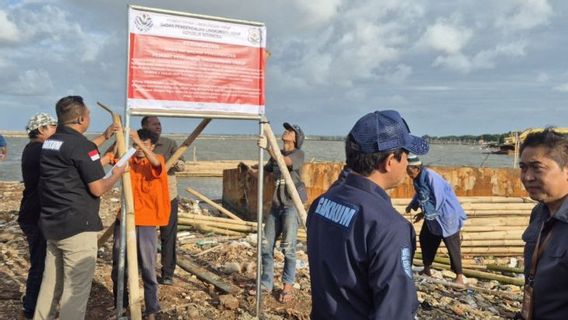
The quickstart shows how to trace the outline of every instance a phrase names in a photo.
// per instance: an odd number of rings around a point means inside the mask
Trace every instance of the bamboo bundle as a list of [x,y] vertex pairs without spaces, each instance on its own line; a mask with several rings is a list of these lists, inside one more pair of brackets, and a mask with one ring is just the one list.
[[[462,204],[467,203],[532,203],[534,204],[535,202],[529,198],[523,197],[510,197],[488,196],[461,196],[457,198]],[[409,198],[395,198],[391,200],[393,204],[406,205],[413,199]]]
[[[236,235],[235,232],[239,234],[248,233],[252,233],[257,231],[257,223],[249,221],[239,221],[232,219],[213,217],[198,215],[189,215],[185,214],[178,217],[178,225],[191,225],[201,230],[209,232],[215,232],[215,230],[222,231],[224,232],[221,234]],[[298,239],[302,240],[306,240],[306,234],[305,230],[301,229],[298,232]],[[230,230],[230,234],[226,232]]]
[[[522,256],[523,254],[524,248],[520,247],[490,247],[492,248],[484,247],[462,247],[461,250],[462,255],[483,256],[492,256],[496,257],[501,256]],[[447,254],[448,253],[446,249],[441,247],[438,251],[438,253],[443,253]]]
[[[480,279],[493,280],[499,281],[501,283],[510,284],[520,286],[524,285],[524,279],[494,274],[492,273],[469,269],[463,268],[463,273],[465,276],[472,277]],[[432,268],[449,270],[452,268],[448,265],[439,263],[433,263]],[[414,259],[413,264],[418,265],[423,265],[422,261]]]
[[[485,270],[488,268],[484,265],[474,264],[470,264],[462,262],[462,267],[465,268],[470,269]],[[443,264],[450,265],[450,259],[445,257],[436,257],[435,256],[434,261],[435,262]],[[422,255],[421,252],[417,252],[414,258],[417,259],[422,259]]]
[[462,233],[462,240],[496,240],[494,239],[501,240],[512,240],[521,239],[522,234],[523,232],[519,230],[509,230],[505,231],[490,232],[474,233]]

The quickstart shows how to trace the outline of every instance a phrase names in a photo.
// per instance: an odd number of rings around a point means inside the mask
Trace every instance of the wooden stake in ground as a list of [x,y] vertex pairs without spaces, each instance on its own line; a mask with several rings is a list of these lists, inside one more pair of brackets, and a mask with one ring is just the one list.
[[[134,202],[132,190],[131,179],[128,169],[122,177],[123,192],[126,204],[126,251],[128,264],[127,267],[128,278],[129,298],[129,305],[131,318],[137,320],[142,319],[141,306],[141,297],[139,284],[138,269],[137,244],[136,238],[135,221]],[[126,153],[126,146],[124,133],[122,130],[122,123],[119,115],[113,112],[107,107],[100,103],[96,103],[111,114],[113,118],[113,123],[119,125],[121,129],[116,134],[116,142],[120,157]]]
[[285,179],[286,187],[292,199],[303,228],[306,229],[306,219],[307,215],[303,204],[300,198],[287,167],[285,163],[278,144],[274,134],[268,122],[263,125],[264,135],[267,137],[268,143],[273,155],[275,155],[277,164],[279,168],[283,178]]

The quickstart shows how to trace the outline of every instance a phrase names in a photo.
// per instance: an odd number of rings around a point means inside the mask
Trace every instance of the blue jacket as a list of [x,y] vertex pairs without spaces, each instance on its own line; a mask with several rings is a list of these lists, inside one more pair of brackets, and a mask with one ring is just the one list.
[[423,167],[419,175],[413,182],[416,193],[410,204],[411,208],[416,209],[420,208],[424,213],[425,223],[427,223],[430,230],[433,234],[445,237],[451,236],[460,230],[463,226],[463,224],[467,217],[452,188],[446,180],[437,173],[430,169]]
[[418,305],[416,290],[413,279],[411,266],[416,246],[414,228],[392,206],[390,199],[383,189],[365,177],[353,173],[346,176],[343,183],[338,184],[313,202],[308,214],[307,223],[307,234],[312,296],[312,319],[413,319]]

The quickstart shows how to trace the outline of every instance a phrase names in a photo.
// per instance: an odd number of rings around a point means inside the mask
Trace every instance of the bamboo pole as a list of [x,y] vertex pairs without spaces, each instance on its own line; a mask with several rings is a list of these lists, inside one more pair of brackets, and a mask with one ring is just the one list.
[[[458,199],[461,204],[468,203],[531,203],[535,204],[535,201],[527,197],[514,197],[492,196],[459,196]],[[393,198],[392,201],[393,205],[407,205],[411,202],[412,198]]]
[[505,266],[494,264],[488,264],[487,267],[488,270],[506,272],[521,274],[524,274],[524,268],[520,268]]
[[243,235],[243,232],[236,231],[218,228],[216,227],[203,224],[197,224],[193,225],[196,226],[200,231],[205,232],[212,232],[218,234],[229,236],[238,236]]
[[[501,283],[515,285],[520,286],[524,285],[524,279],[520,278],[516,278],[485,272],[463,268],[463,274],[468,277],[472,277],[480,279],[491,280],[495,280]],[[438,263],[432,263],[432,268],[437,269],[451,270],[451,267],[449,265]],[[416,265],[423,265],[422,261],[414,259],[413,263]]]
[[[243,230],[251,227],[246,226],[243,228],[236,226],[227,225],[226,227],[219,226],[213,223],[208,223],[204,221],[192,221],[187,224],[193,226],[203,232],[212,232],[223,235],[240,236],[244,236],[252,232],[256,232],[256,230]],[[298,233],[297,238],[302,241],[306,241],[307,237],[305,233]]]
[[[122,177],[123,192],[126,204],[126,243],[127,249],[126,251],[128,264],[127,265],[129,296],[129,306],[132,319],[138,320],[142,318],[141,307],[141,297],[139,284],[138,269],[137,244],[136,237],[134,204],[130,173],[128,169]],[[122,123],[120,117],[117,113],[112,112],[109,108],[98,102],[97,104],[107,111],[111,113],[114,124],[118,124],[121,128],[116,134],[116,142],[118,149],[119,155],[123,156],[126,152],[125,134],[122,130]]]
[[204,118],[200,123],[182,144],[177,149],[174,153],[168,160],[166,163],[167,172],[183,154],[211,121],[211,118]]
[[242,221],[242,219],[228,210],[219,205],[204,195],[193,189],[187,186],[186,190],[193,195],[199,198],[224,214],[233,219],[236,220]]
[[97,242],[98,248],[102,247],[106,242],[113,234],[114,230],[114,221],[104,232],[99,238]]
[[[463,268],[472,269],[485,270],[488,268],[484,265],[479,265],[464,263],[462,260],[462,266]],[[441,257],[435,257],[433,261],[442,264],[449,265],[452,263],[451,262],[449,258]],[[418,259],[422,259],[422,255],[421,252],[419,252],[415,254],[415,258]]]
[[226,293],[234,294],[240,291],[240,289],[232,284],[223,282],[221,277],[193,263],[188,259],[178,255],[177,261],[177,265],[186,271],[195,275],[199,279],[213,285],[217,288]]
[[[481,247],[462,247],[461,250],[462,255],[485,256],[505,256],[512,257],[522,256],[525,248],[517,247],[497,247],[493,248]],[[441,248],[437,251],[440,253],[447,253],[446,248]]]
[[[201,215],[184,214],[178,217],[178,223],[182,225],[185,224],[205,224],[219,227],[220,228],[236,228],[233,230],[245,230],[246,228],[250,228],[253,230],[250,232],[256,232],[257,226],[257,222],[249,221],[238,221],[231,219]],[[298,235],[306,235],[305,230],[298,230]]]
[[280,150],[276,139],[269,123],[265,123],[263,126],[264,135],[267,137],[269,146],[274,156],[281,173],[286,182],[286,186],[295,206],[297,215],[299,216],[302,227],[306,230],[306,219],[307,215],[303,204],[299,196],[297,191]]
[[250,221],[232,219],[226,218],[209,216],[205,215],[189,214],[180,214],[178,217],[178,221],[181,219],[202,220],[211,221],[215,221],[223,223],[230,223],[255,226],[258,224],[256,222]]

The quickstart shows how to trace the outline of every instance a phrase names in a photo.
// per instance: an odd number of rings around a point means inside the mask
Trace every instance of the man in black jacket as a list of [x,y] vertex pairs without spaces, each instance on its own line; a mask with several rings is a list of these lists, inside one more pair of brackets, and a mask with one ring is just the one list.
[[522,237],[525,242],[524,256],[526,284],[532,285],[534,302],[533,319],[568,319],[568,137],[555,132],[553,128],[548,128],[541,132],[529,134],[520,147],[521,156],[520,160],[521,180],[531,199],[539,202],[532,211],[529,224]]
[[386,319],[409,320],[414,319],[418,304],[412,271],[412,260],[416,246],[415,233],[411,224],[394,209],[386,191],[399,185],[405,179],[408,153],[425,154],[429,148],[425,140],[411,135],[406,123],[396,111],[388,110],[370,113],[358,120],[346,139],[346,162],[350,171],[343,179],[312,203],[307,220],[307,233],[312,295],[311,319]]
[[44,275],[35,312],[34,319],[54,319],[57,307],[60,303],[59,319],[84,319],[96,263],[97,247],[97,232],[103,229],[99,214],[100,196],[112,188],[124,172],[125,167],[114,168],[111,176],[105,179],[97,144],[88,140],[84,135],[90,124],[90,112],[80,96],[69,96],[59,100],[56,105],[58,123],[57,132],[44,142],[41,149],[39,192],[41,207],[39,222],[41,230],[47,241],[47,250]]

